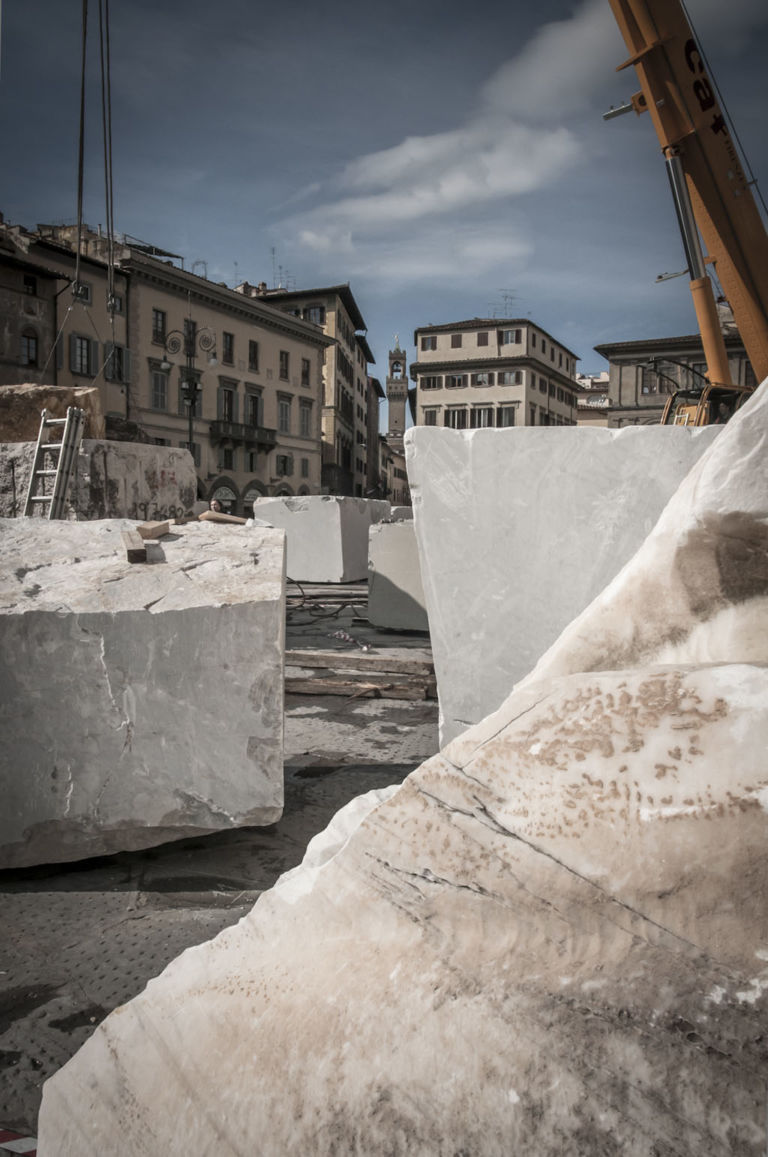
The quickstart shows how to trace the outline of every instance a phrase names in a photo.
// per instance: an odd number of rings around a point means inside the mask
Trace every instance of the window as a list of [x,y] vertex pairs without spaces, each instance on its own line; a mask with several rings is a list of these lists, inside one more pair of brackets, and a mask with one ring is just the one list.
[[245,399],[245,418],[246,424],[252,427],[257,427],[262,424],[261,417],[262,403],[261,396],[256,393],[247,393]]
[[124,300],[122,296],[117,294],[112,294],[112,305],[114,313],[121,314],[124,312]]
[[478,332],[477,337],[477,343],[478,347],[488,346],[489,342],[489,335],[487,331],[485,332]]
[[106,342],[105,351],[104,375],[106,380],[110,381],[127,382],[130,377],[130,352],[122,346]]
[[541,351],[543,355],[546,351],[546,343],[545,339],[542,338],[541,343]]
[[454,375],[450,374],[445,376],[445,384],[447,388],[460,388],[466,386],[466,375]]
[[554,363],[555,352],[554,348],[550,345],[550,355],[551,361],[553,361]]
[[233,448],[224,448],[222,451],[222,458],[221,469],[229,471],[233,471],[235,468],[235,453]]
[[282,433],[290,433],[291,417],[291,398],[280,397],[278,401],[278,430]]
[[436,350],[437,346],[437,338],[435,334],[431,336],[425,336],[421,338],[421,347],[422,351],[431,350]]
[[318,325],[324,325],[326,318],[326,311],[324,306],[318,305],[306,307],[303,312],[304,319]]
[[300,418],[300,435],[303,437],[311,437],[312,406],[306,403],[302,403],[299,410]]
[[305,478],[309,477],[309,458],[301,458],[301,477]]
[[530,420],[529,424],[532,426],[536,426],[536,412],[537,408],[535,405],[531,404],[529,408],[529,414]]
[[537,342],[536,333],[532,331],[531,336],[531,347],[535,349],[536,347]]
[[219,418],[225,422],[235,422],[235,392],[230,388],[222,388],[220,394],[220,409]]
[[476,386],[486,386],[494,384],[494,374],[489,372],[479,372],[481,373],[472,374],[470,378],[471,385]]
[[166,325],[167,319],[165,311],[153,308],[152,311],[152,341],[165,343],[166,335]]
[[231,365],[234,364],[234,334],[224,331],[222,334],[222,363]]
[[515,424],[515,406],[500,406],[497,411],[497,427],[504,428],[513,427]]
[[497,385],[508,385],[523,384],[523,371],[518,370],[514,371],[502,371],[497,374]]
[[459,334],[451,334],[451,348],[462,348],[462,334],[458,333]]
[[259,343],[254,340],[249,340],[248,347],[248,370],[254,372],[258,372],[259,368]]
[[279,376],[281,380],[289,380],[289,352],[282,349],[279,353]]
[[441,388],[443,383],[441,376],[425,376],[420,379],[420,386],[424,389],[434,389]]
[[554,398],[556,395],[556,388],[553,383],[549,383],[548,392],[550,397]]
[[247,455],[248,471],[251,473],[255,473],[258,468],[258,453],[254,451],[250,451]]
[[310,386],[310,360],[302,357],[301,362],[301,386]]
[[90,338],[78,335],[70,335],[70,369],[72,373],[77,374],[94,375],[96,370],[98,355],[98,343]]
[[193,458],[194,465],[199,468],[201,463],[201,449],[199,444],[183,441],[179,444],[181,448],[190,450]]
[[539,391],[542,393],[547,394],[547,383],[545,378],[541,377],[539,379]]
[[23,278],[23,286],[25,294],[35,296],[37,295],[37,277],[30,274],[25,274]]
[[522,333],[521,329],[515,329],[513,330],[504,330],[499,332],[499,336],[500,344],[520,344],[522,339]]
[[559,352],[558,359],[558,366],[562,368],[563,362],[563,356],[562,352]]
[[293,459],[291,455],[279,454],[276,457],[276,474],[279,476],[291,476],[293,473]]
[[37,336],[33,330],[29,329],[25,329],[22,333],[21,338],[21,366],[37,367],[38,363],[38,341]]
[[172,440],[160,437],[154,437],[153,440],[153,444],[160,446],[170,446]]
[[151,399],[151,408],[155,410],[167,410],[168,406],[168,377],[167,373],[155,369],[152,373],[151,386],[152,386]]
[[467,426],[467,412],[465,408],[454,408],[452,409],[447,409],[445,413],[445,426],[454,429],[465,429]]
[[73,283],[73,293],[74,299],[84,304],[92,304],[92,287],[90,283],[83,282]]
[[424,410],[424,424],[428,426],[437,426],[438,409],[430,409],[428,410]]
[[486,407],[473,407],[470,416],[472,428],[485,428],[492,427],[494,423],[494,410],[492,406]]

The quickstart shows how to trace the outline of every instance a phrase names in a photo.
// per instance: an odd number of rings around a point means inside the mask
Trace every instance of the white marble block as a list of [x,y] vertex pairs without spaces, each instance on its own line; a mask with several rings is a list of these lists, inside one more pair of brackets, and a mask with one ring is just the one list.
[[386,501],[327,495],[313,496],[261,498],[254,503],[253,516],[285,529],[287,534],[287,576],[298,581],[329,583],[360,581],[367,577],[369,527],[389,515],[390,506]]
[[89,1157],[116,1150],[126,1154],[357,1154],[571,1157],[648,1157],[652,1154],[765,1156],[768,1019],[768,764],[768,471],[768,394],[765,387],[712,444],[622,574],[585,610],[495,713],[416,770],[394,793],[353,802],[309,851],[303,865],[283,877],[239,924],[180,956],[136,998],[109,1016],[75,1057],[44,1086],[38,1157]]
[[429,627],[420,572],[413,520],[391,522],[382,522],[371,526],[369,532],[368,585],[368,620],[378,627],[401,630],[428,631]]
[[693,430],[679,427],[643,426],[617,430],[549,427],[467,431],[416,427],[406,433],[406,451],[421,569],[438,687],[441,746],[497,708],[517,681],[526,675],[563,628],[603,589],[642,542],[673,492],[722,427]]
[[[109,518],[128,518],[142,520],[163,520],[190,512],[195,502],[197,481],[191,453],[184,449],[139,443],[84,439],[76,459],[76,467],[68,497],[68,517],[81,521]],[[29,477],[33,462],[36,442],[0,443],[0,517],[14,517],[23,513]]]
[[128,563],[121,533],[137,524],[124,520],[78,523],[17,519],[0,521],[0,789],[0,867],[77,859],[232,827],[273,823],[281,815],[283,799],[284,532],[192,523],[148,546],[148,563]]

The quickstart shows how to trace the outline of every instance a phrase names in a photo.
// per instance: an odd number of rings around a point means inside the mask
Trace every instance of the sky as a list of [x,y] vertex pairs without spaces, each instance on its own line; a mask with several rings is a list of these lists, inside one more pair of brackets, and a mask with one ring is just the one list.
[[[630,114],[605,123],[601,113],[626,101],[638,87],[633,69],[614,71],[627,55],[607,0],[481,0],[472,6],[457,0],[334,0],[333,4],[237,0],[109,0],[115,229],[184,256],[186,268],[233,286],[243,280],[300,289],[348,282],[360,308],[382,382],[395,335],[411,361],[415,328],[477,317],[528,317],[577,354],[582,373],[608,368],[592,347],[600,343],[695,332],[695,320],[686,277],[656,283],[657,274],[681,270],[685,264],[662,158],[650,118]],[[3,0],[0,48],[0,208],[7,223],[76,222],[82,0]],[[761,0],[688,0],[688,10],[764,197],[768,200],[768,4]],[[106,222],[97,39],[97,0],[89,0],[84,218],[92,226]]]

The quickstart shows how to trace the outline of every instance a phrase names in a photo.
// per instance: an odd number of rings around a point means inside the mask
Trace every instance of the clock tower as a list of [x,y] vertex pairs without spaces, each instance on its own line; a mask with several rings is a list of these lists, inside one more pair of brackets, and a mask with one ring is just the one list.
[[406,418],[406,406],[408,398],[408,382],[406,370],[406,355],[400,347],[399,338],[395,334],[395,348],[389,351],[388,366],[388,375],[386,381],[386,394],[388,402],[388,428],[387,441],[392,448],[402,452]]

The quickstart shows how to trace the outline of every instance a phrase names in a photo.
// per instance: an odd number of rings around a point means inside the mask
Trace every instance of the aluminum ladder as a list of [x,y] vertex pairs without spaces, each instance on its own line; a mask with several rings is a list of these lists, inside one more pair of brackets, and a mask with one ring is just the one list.
[[[65,418],[50,418],[46,410],[42,410],[40,427],[24,510],[24,516],[32,516],[37,508],[41,509],[41,516],[50,520],[63,518],[65,505],[84,429],[85,413],[81,408],[69,406]],[[47,441],[47,433],[52,430],[61,431],[61,441]],[[53,478],[51,491],[46,493],[46,478]],[[48,505],[47,516],[44,504]]]

